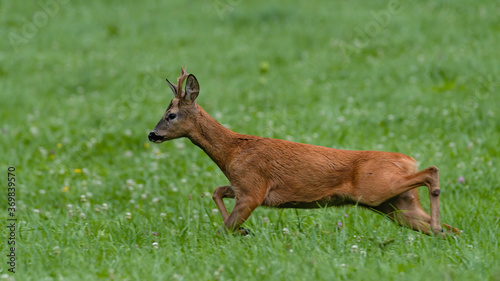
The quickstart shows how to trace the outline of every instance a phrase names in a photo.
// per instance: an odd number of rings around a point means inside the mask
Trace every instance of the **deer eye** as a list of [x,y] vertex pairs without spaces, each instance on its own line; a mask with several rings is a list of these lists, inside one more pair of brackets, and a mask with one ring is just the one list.
[[172,120],[176,118],[178,116],[176,114],[172,113],[170,113],[167,118],[168,120]]

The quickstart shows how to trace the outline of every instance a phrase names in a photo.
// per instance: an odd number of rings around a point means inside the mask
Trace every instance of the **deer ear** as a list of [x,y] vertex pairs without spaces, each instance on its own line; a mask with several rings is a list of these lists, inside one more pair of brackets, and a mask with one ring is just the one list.
[[199,93],[199,85],[197,80],[195,76],[191,74],[190,74],[187,79],[186,85],[185,88],[185,96],[184,98],[187,102],[192,103],[195,101]]
[[174,96],[178,95],[177,94],[177,87],[173,84],[167,79],[166,80],[166,81],[170,87],[172,91]]

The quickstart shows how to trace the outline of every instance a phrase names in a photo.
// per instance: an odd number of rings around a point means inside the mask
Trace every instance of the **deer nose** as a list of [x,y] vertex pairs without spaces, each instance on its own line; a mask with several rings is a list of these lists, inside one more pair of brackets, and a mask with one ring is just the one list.
[[163,139],[160,136],[156,135],[156,133],[152,131],[152,132],[149,133],[148,138],[149,140],[153,142],[159,140]]

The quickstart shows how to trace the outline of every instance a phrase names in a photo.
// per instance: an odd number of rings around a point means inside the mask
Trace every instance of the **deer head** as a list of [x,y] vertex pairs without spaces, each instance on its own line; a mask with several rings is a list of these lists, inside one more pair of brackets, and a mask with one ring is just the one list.
[[[191,130],[194,125],[194,118],[196,118],[196,114],[197,108],[196,99],[199,93],[199,85],[195,76],[191,74],[188,75],[185,68],[181,68],[181,74],[177,79],[177,86],[166,80],[175,95],[162,118],[148,136],[149,140],[153,142],[160,143],[167,140],[183,137]],[[186,80],[185,90],[182,90],[183,81]]]

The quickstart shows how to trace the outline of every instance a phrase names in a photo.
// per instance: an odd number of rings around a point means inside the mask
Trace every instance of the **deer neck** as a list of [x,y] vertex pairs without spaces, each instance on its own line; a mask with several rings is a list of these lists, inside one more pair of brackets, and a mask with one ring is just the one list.
[[237,146],[237,136],[238,134],[223,126],[219,123],[207,113],[203,109],[202,107],[198,105],[198,112],[195,120],[194,129],[186,135],[193,143],[199,147],[218,165],[221,170],[225,173],[226,169],[226,165],[231,158],[231,154]]

